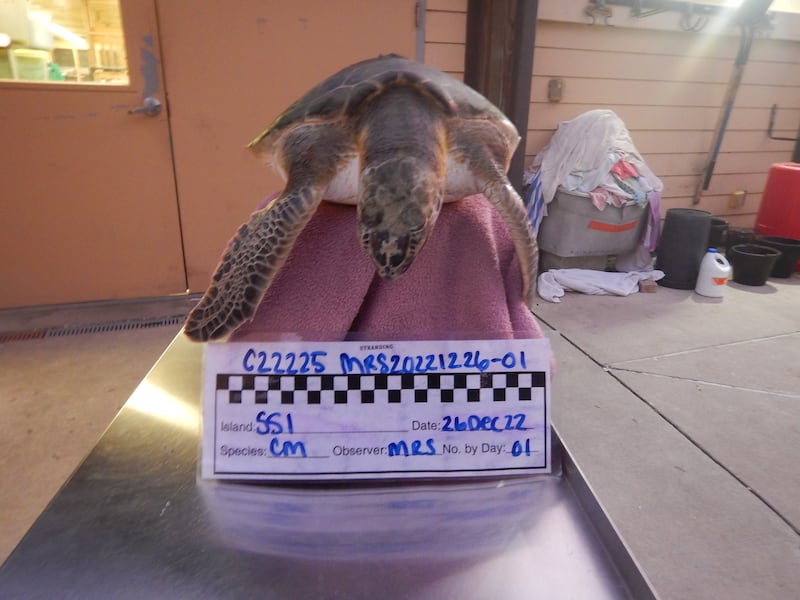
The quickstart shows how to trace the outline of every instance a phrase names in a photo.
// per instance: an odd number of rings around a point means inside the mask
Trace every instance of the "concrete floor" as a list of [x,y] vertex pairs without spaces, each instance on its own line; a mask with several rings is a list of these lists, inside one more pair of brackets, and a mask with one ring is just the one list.
[[554,424],[634,556],[662,599],[786,599],[800,597],[800,300],[800,275],[787,280],[771,279],[766,286],[750,287],[729,282],[723,299],[708,299],[689,292],[659,287],[655,294],[638,294],[625,298],[568,294],[560,304],[541,303],[535,312],[549,329],[558,363],[553,392]]
[[[800,274],[787,280],[771,279],[766,286],[750,287],[729,282],[723,299],[708,299],[689,292],[659,287],[655,293],[620,298],[567,294],[558,305],[541,301],[535,312],[553,345],[557,363],[553,390],[554,422],[561,437],[630,550],[662,599],[785,599],[798,597],[800,584]],[[135,386],[177,332],[177,325],[0,343],[0,562],[5,558],[42,509],[90,449]],[[0,311],[0,332],[39,328],[82,319],[93,322],[184,313],[191,303],[181,298],[158,302],[54,309],[50,312]],[[41,386],[45,377],[59,385]]]
[[[179,330],[180,322],[196,299],[178,297],[126,303],[98,303],[0,311],[0,564],[5,559],[50,500],[94,446],[121,407]],[[88,333],[72,333],[82,327],[105,323],[107,331]],[[26,334],[66,332],[64,336],[35,337]],[[126,325],[143,325],[139,328],[125,329]],[[16,340],[10,333],[25,333]],[[161,319],[170,324],[159,325]]]

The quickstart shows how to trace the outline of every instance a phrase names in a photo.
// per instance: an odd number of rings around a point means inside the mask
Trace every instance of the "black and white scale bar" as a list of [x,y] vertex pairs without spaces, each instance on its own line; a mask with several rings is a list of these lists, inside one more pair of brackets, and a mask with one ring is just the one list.
[[216,377],[217,399],[224,399],[225,393],[229,404],[317,404],[380,403],[477,402],[489,400],[497,402],[512,401],[530,401],[533,397],[533,389],[545,387],[545,371],[526,371],[522,372],[474,372],[411,374],[306,374],[284,375],[220,374]]

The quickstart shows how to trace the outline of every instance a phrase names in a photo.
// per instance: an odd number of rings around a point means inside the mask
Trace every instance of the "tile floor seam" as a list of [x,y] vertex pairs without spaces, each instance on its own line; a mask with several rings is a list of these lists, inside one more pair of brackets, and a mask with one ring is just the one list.
[[777,396],[787,398],[796,399],[800,399],[800,393],[796,393],[774,390],[767,390],[735,385],[676,375],[672,375],[644,370],[623,368],[611,365],[603,368],[608,372],[615,371],[619,371],[629,373],[646,375],[663,378],[679,380],[716,387],[752,393]]
[[605,371],[624,387],[638,398],[654,412],[679,433],[705,456],[726,473],[757,499],[775,515],[800,538],[800,526],[794,524],[789,518],[785,516],[774,506],[759,492],[731,469],[727,467],[710,452],[707,450],[686,431],[685,431],[656,407],[656,406],[637,393],[628,385],[613,373],[611,370]]
[[721,462],[675,422],[669,418],[665,414],[616,375],[613,368],[603,365],[579,345],[559,331],[554,331],[561,337],[600,368],[643,403],[661,419],[670,426],[701,453],[758,500],[800,538],[800,528],[785,516],[762,495],[739,476]]
[[800,331],[791,332],[759,337],[718,344],[713,344],[690,349],[661,354],[657,354],[625,360],[617,361],[610,363],[609,367],[615,368],[619,365],[648,360],[655,360],[688,355],[699,352],[703,352],[742,345],[751,343],[791,337],[800,334]]

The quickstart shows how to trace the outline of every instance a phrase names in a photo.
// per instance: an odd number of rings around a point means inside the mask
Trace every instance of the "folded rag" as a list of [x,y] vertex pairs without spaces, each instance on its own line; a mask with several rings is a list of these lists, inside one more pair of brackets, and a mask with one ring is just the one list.
[[287,261],[269,288],[252,321],[244,324],[231,336],[231,341],[283,339],[332,340],[355,339],[486,339],[541,338],[543,334],[523,299],[520,268],[509,232],[501,216],[482,194],[444,204],[434,229],[409,270],[395,281],[386,281],[377,276],[372,261],[361,248],[357,232],[357,210],[352,206],[323,202],[298,238]]
[[637,292],[639,282],[645,280],[657,281],[665,276],[661,270],[622,272],[609,272],[585,269],[556,269],[539,274],[537,293],[544,299],[550,302],[558,303],[566,291],[573,291],[595,295],[610,295],[627,296]]

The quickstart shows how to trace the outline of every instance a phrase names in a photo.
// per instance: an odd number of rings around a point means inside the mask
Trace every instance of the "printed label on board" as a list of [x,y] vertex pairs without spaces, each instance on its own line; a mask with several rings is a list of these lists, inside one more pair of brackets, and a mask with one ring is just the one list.
[[206,346],[204,370],[202,477],[223,479],[302,480],[495,475],[545,473],[551,471],[549,341],[541,340],[509,340],[382,342],[307,342],[213,343]]

